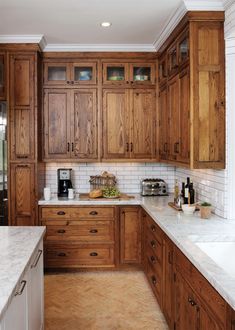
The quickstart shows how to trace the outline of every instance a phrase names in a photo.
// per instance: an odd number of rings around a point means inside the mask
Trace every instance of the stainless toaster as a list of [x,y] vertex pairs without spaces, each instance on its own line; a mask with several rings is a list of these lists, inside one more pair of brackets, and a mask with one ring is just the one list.
[[168,191],[166,182],[164,180],[157,178],[152,178],[154,179],[148,178],[141,180],[141,195],[144,196],[166,196],[168,195]]

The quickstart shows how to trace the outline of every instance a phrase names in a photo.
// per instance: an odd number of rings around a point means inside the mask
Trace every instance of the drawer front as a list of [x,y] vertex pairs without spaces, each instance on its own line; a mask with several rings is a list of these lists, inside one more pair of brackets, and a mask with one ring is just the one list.
[[57,220],[64,219],[70,219],[71,214],[71,210],[70,208],[58,207],[51,207],[49,208],[42,208],[41,211],[41,215],[42,219],[59,219]]
[[151,264],[148,261],[147,264],[147,277],[150,284],[157,299],[160,306],[161,306],[162,297],[162,281],[161,276],[158,275],[155,271]]
[[151,232],[152,234],[155,238],[157,240],[160,242],[162,241],[163,232],[162,231],[156,223],[148,216],[146,218],[146,223],[147,231]]
[[226,325],[226,303],[222,297],[219,294],[210,284],[204,277],[178,249],[176,249],[176,265],[177,269],[188,282],[192,288],[196,291],[202,300],[202,304],[205,303],[211,310],[216,317],[222,322],[225,327]]
[[153,251],[150,247],[147,247],[145,252],[145,256],[147,260],[147,264],[148,262],[154,270],[159,276],[160,277],[162,277],[162,263],[160,259],[158,257]]
[[102,207],[78,207],[80,208],[75,208],[71,209],[71,218],[74,219],[79,219],[77,218],[86,219],[92,219],[90,220],[97,218],[106,219],[111,220],[109,219],[114,219],[115,213],[115,208],[113,207],[106,207],[108,208]]
[[159,241],[159,237],[155,238],[157,237],[149,230],[147,230],[145,240],[145,245],[147,250],[149,254],[154,254],[159,264],[162,266],[162,258],[163,260],[162,254],[163,248],[161,238]]
[[113,246],[106,245],[75,245],[69,246],[61,245],[55,244],[57,245],[46,245],[45,266],[49,268],[52,267],[64,268],[69,267],[78,267],[101,266],[114,266],[114,250]]
[[81,242],[85,241],[91,242],[89,241],[97,242],[95,241],[106,242],[113,242],[114,238],[114,221],[69,221],[67,225],[60,225],[57,220],[53,223],[55,221],[47,221],[46,238],[47,241],[52,240],[75,240]]

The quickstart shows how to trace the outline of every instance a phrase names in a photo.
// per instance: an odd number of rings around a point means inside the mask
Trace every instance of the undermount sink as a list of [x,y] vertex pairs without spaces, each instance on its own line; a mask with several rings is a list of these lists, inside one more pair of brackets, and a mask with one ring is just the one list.
[[235,263],[233,262],[235,251],[235,241],[226,242],[216,241],[218,242],[213,241],[215,242],[195,242],[196,245],[205,253],[221,268],[232,277],[235,277]]

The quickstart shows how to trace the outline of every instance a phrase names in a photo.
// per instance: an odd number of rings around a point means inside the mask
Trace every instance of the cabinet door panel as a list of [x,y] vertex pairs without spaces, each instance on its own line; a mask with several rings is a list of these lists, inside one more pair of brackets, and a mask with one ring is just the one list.
[[97,159],[98,155],[97,134],[97,108],[96,93],[96,89],[82,89],[72,91],[73,98],[72,99],[73,105],[72,103],[73,115],[71,121],[71,128],[72,156],[73,158],[88,159]]
[[11,220],[13,225],[36,225],[35,212],[35,201],[34,197],[35,185],[35,176],[34,165],[30,164],[25,165],[19,164],[11,164],[11,200],[15,202],[10,203],[11,211]]
[[6,71],[7,64],[6,61],[6,53],[2,52],[0,54],[0,100],[6,100],[6,83],[7,85],[6,78],[7,78]]
[[141,224],[140,209],[135,207],[131,208],[121,208],[120,231],[120,261],[123,264],[129,263],[132,264],[141,264]]
[[159,96],[159,120],[160,124],[159,141],[159,147],[160,159],[162,160],[166,160],[167,158],[169,146],[169,116],[167,104],[167,86],[164,86],[164,87],[160,89]]
[[154,134],[153,127],[155,123],[155,92],[152,90],[142,90],[132,90],[130,95],[132,110],[131,108],[132,116],[132,133],[130,151],[131,149],[131,158],[138,159],[150,159],[154,157]]
[[176,329],[179,330],[184,330],[188,329],[193,330],[198,330],[199,315],[199,311],[197,306],[192,306],[190,302],[190,301],[194,301],[194,297],[192,292],[190,288],[182,277],[180,273],[178,271],[177,273],[175,287],[176,292],[175,293],[176,302],[175,305],[175,313]]
[[44,133],[45,151],[45,158],[52,159],[67,159],[70,155],[71,146],[70,143],[70,108],[69,106],[70,92],[66,90],[46,90],[44,96],[44,125],[45,129]]
[[179,77],[180,90],[179,94],[180,106],[180,140],[179,153],[178,160],[185,163],[189,163],[190,162],[189,155],[190,157],[189,151],[190,153],[190,85],[189,68],[188,68],[182,72]]
[[129,135],[130,117],[129,119],[128,96],[128,91],[124,89],[115,89],[111,90],[104,90],[103,95],[103,159],[112,159],[129,158],[130,156]]
[[179,144],[180,128],[179,130],[180,124],[179,102],[179,82],[178,75],[172,79],[169,83],[168,88],[169,100],[168,107],[169,105],[170,123],[170,151],[169,158],[172,160],[176,160],[179,153]]

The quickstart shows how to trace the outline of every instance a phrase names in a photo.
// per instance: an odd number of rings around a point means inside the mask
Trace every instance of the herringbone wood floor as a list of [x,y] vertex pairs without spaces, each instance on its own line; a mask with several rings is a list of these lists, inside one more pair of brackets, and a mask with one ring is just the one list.
[[45,330],[141,330],[167,330],[168,328],[152,292],[143,273],[139,271],[129,272],[120,271],[118,272],[107,271],[105,272],[88,272],[72,274],[45,275]]

